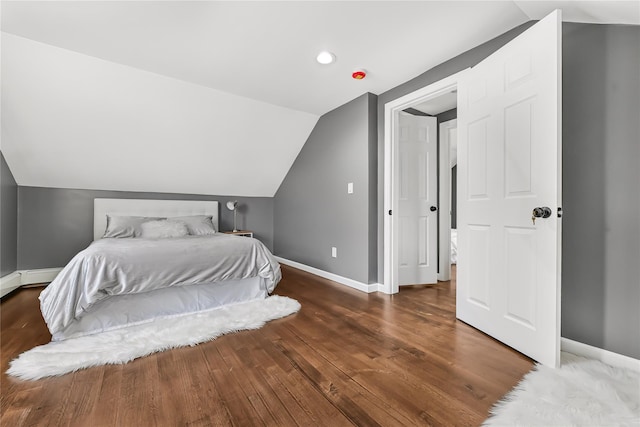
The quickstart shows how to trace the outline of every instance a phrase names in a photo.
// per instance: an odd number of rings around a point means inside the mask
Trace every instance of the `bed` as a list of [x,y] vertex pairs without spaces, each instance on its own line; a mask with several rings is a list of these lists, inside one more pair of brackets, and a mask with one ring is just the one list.
[[457,264],[457,229],[451,229],[451,264]]
[[280,267],[271,252],[258,240],[218,232],[218,201],[137,200],[129,199],[94,199],[94,240],[87,248],[76,255],[40,295],[41,310],[54,342],[150,322],[158,318],[167,318],[216,309],[222,306],[266,298],[274,289],[281,277]]

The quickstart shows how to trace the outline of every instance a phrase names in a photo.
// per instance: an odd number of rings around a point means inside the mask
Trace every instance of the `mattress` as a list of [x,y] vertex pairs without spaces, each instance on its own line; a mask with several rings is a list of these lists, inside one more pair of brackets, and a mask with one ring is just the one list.
[[265,279],[260,277],[253,277],[247,279],[231,280],[215,283],[207,283],[182,287],[173,287],[156,290],[147,293],[116,296],[102,300],[94,305],[90,311],[76,321],[69,324],[66,328],[55,333],[52,337],[53,342],[122,328],[152,322],[160,318],[172,318],[215,309],[225,305],[230,305],[253,300],[266,298],[268,294]]
[[54,340],[59,340],[144,322],[158,316],[163,317],[206,310],[225,304],[266,297],[275,287],[281,276],[279,265],[268,249],[257,239],[215,233],[210,236],[191,236],[179,238],[157,239],[130,238],[122,239],[111,238],[96,241],[75,256],[56,278],[40,295],[41,311]]

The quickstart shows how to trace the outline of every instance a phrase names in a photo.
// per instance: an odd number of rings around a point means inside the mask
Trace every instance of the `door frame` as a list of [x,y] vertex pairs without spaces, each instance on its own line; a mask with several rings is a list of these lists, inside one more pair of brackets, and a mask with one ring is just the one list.
[[438,144],[440,152],[439,159],[439,207],[439,243],[438,247],[439,257],[439,264],[437,277],[439,281],[446,281],[450,280],[451,274],[451,241],[450,237],[451,229],[451,205],[452,207],[451,194],[452,185],[451,178],[451,169],[448,165],[450,164],[450,154],[451,142],[448,137],[444,139],[445,131],[457,127],[457,118],[442,122],[439,126],[439,139]]
[[[412,106],[454,90],[468,69],[466,69],[450,76],[389,102],[385,104],[384,119],[384,152],[385,156],[384,169],[384,219],[383,223],[384,235],[384,258],[383,273],[384,279],[381,290],[383,293],[390,294],[398,293],[399,289],[397,278],[397,258],[393,251],[393,228],[395,224],[393,215],[389,215],[389,211],[397,210],[397,198],[393,191],[395,179],[397,179],[397,172],[393,168],[398,142],[396,136],[397,121],[399,112]],[[441,241],[444,236],[439,236]]]

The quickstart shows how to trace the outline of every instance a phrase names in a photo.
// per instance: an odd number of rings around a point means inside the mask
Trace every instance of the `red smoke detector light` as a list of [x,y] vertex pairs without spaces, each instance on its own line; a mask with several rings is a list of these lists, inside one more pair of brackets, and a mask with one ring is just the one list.
[[352,73],[352,78],[357,80],[361,80],[365,78],[366,76],[366,72],[363,70],[357,70]]

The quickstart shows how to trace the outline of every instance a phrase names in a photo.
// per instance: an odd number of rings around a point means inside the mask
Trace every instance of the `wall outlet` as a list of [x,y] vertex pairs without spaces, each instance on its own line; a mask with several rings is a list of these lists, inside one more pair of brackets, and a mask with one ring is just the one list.
[[332,247],[331,250],[331,254],[333,258],[337,258],[337,249],[336,247]]
[[353,183],[351,182],[349,182],[347,188],[348,186],[347,190],[348,194],[353,194],[354,190],[353,187]]

